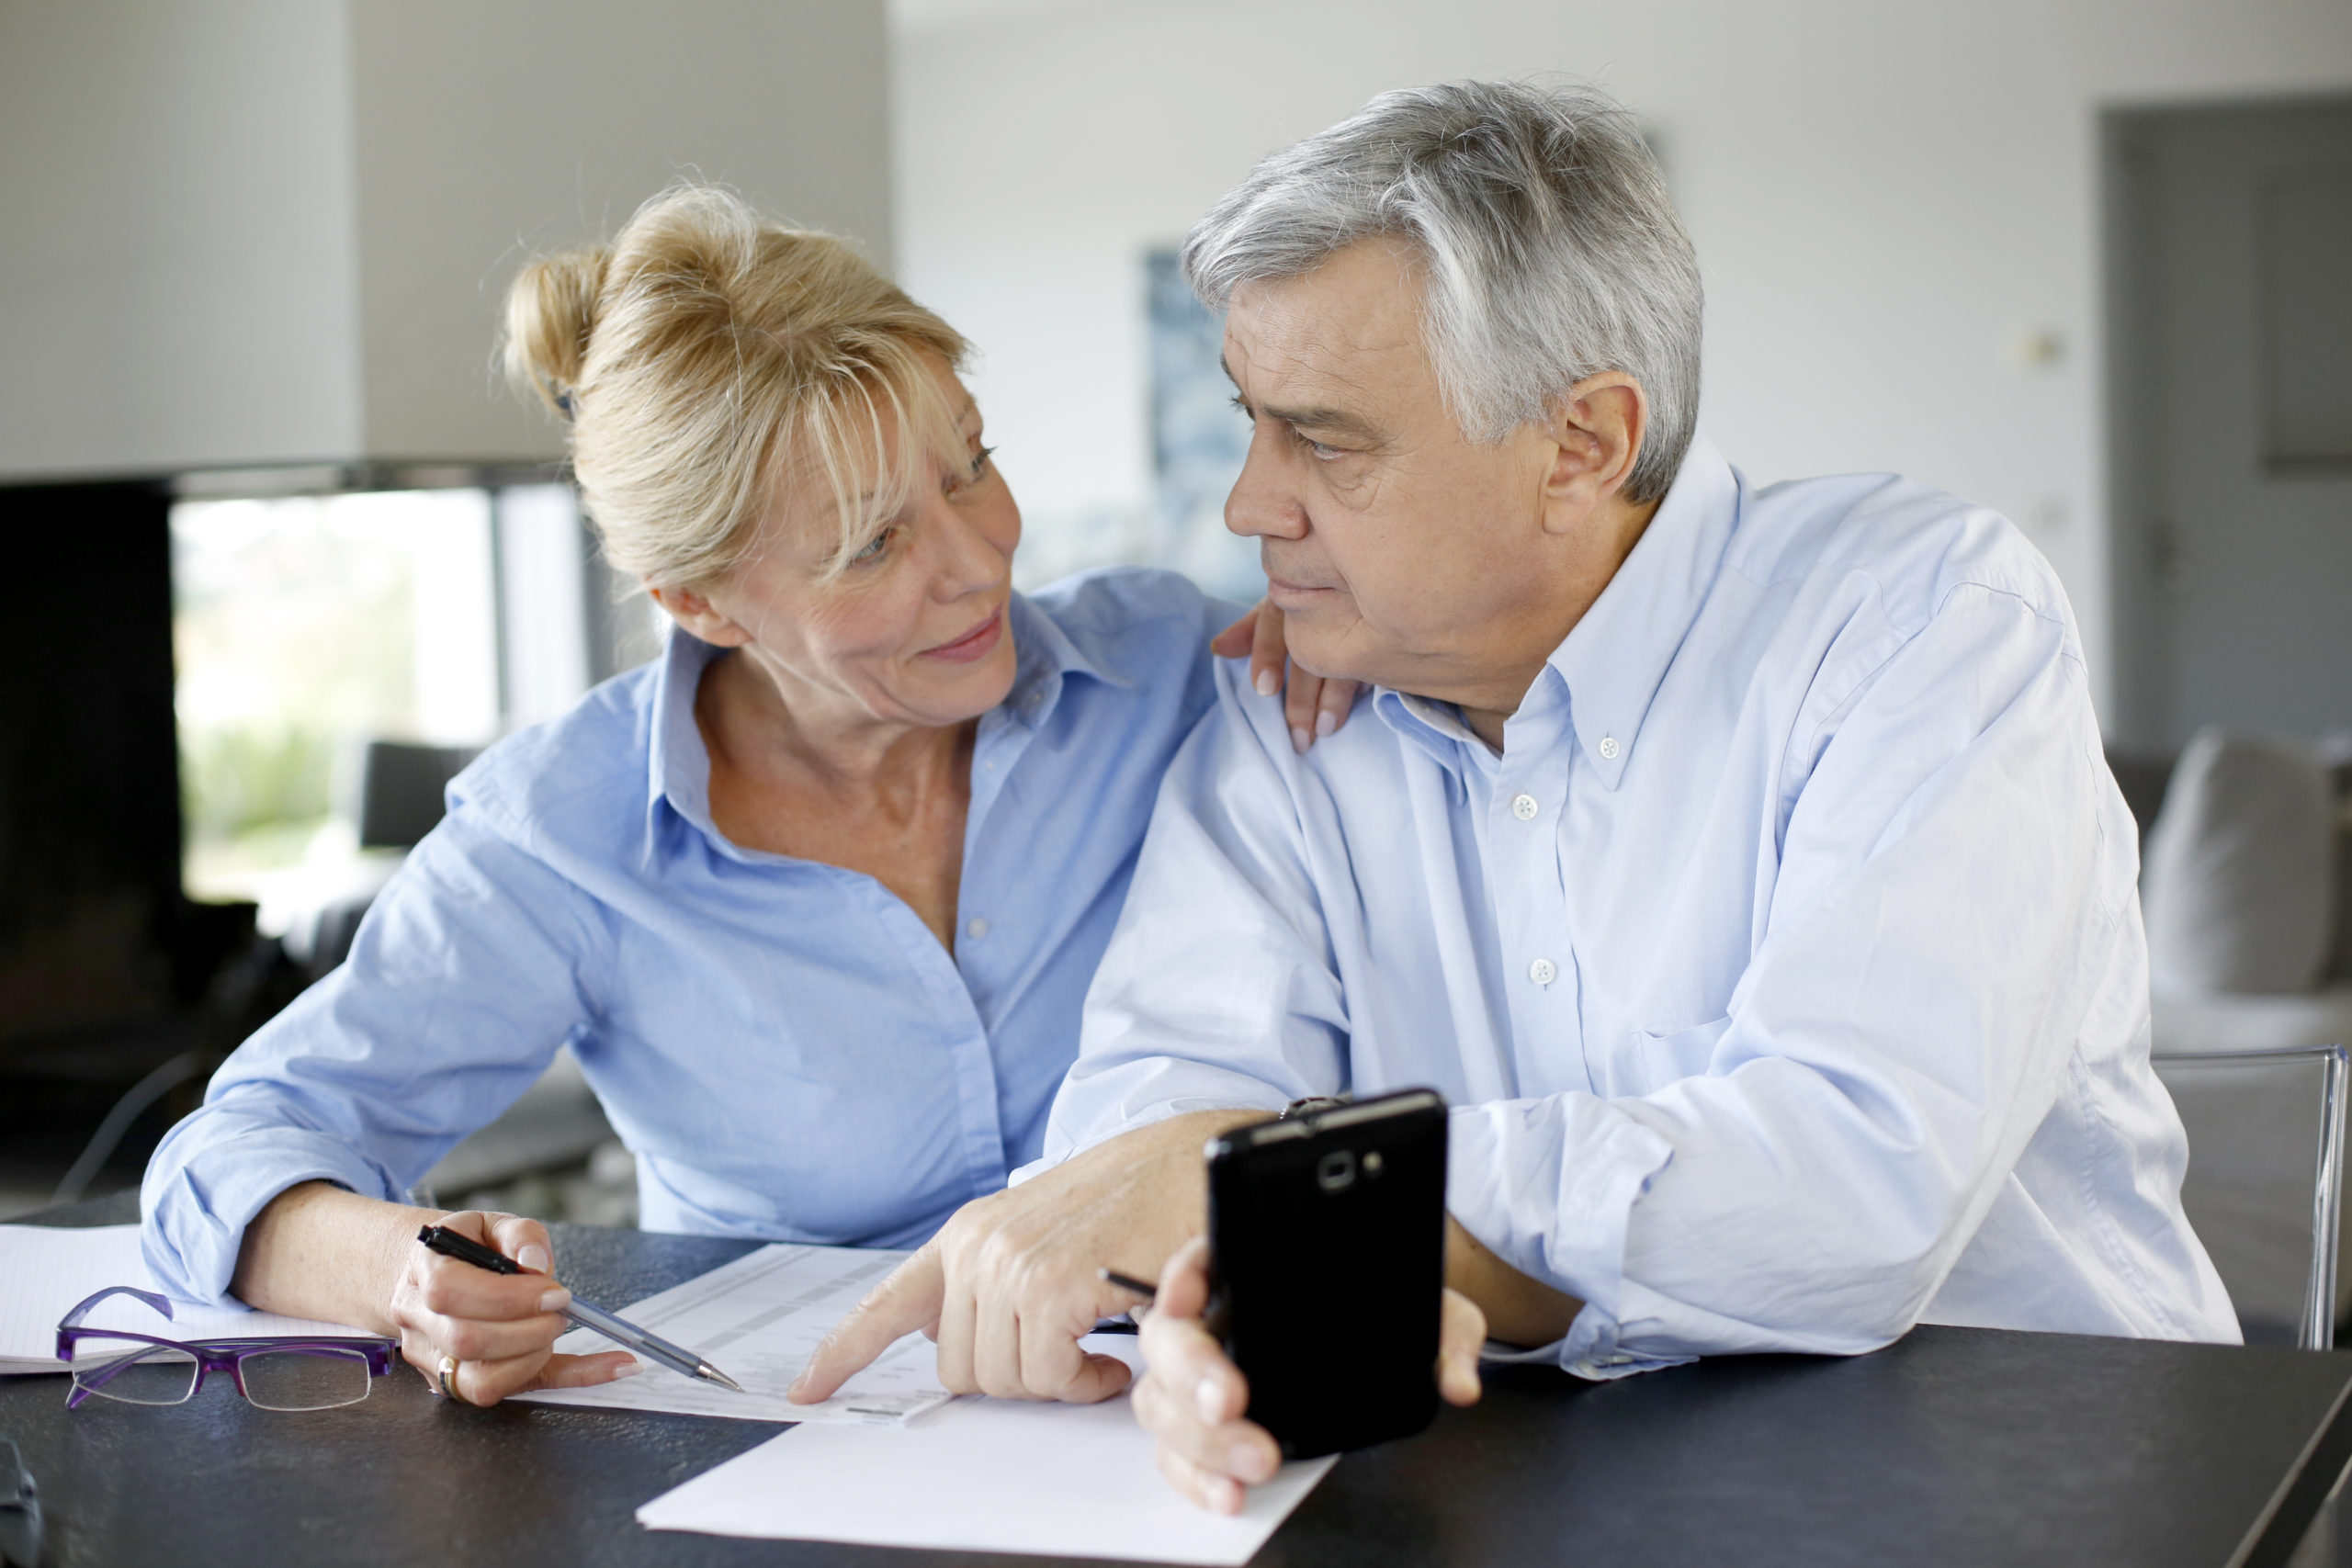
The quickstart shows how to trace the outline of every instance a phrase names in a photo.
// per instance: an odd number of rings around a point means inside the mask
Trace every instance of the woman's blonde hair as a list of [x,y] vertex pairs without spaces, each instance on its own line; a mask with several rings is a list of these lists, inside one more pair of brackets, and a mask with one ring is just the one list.
[[967,345],[944,321],[907,298],[838,237],[765,222],[731,191],[683,183],[647,201],[610,243],[532,260],[508,288],[502,356],[509,378],[568,421],[571,466],[611,565],[654,586],[697,588],[718,582],[744,561],[779,484],[820,471],[841,516],[842,544],[829,566],[838,571],[869,535],[906,506],[935,462],[962,463],[956,415],[935,376],[939,364],[960,368]]

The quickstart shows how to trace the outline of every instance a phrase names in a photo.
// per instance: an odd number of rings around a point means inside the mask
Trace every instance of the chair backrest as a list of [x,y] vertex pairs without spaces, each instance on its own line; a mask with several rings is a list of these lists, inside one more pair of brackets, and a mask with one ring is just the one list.
[[362,752],[356,817],[361,848],[412,848],[443,818],[445,787],[479,753],[480,748],[433,746],[370,739]]
[[2341,1044],[2271,1051],[2162,1055],[2152,1063],[2177,1108],[2188,1134],[2189,1161],[2181,1193],[2184,1209],[2232,1295],[2247,1343],[2290,1344],[2313,1349],[2332,1348],[2347,1084],[2347,1050]]

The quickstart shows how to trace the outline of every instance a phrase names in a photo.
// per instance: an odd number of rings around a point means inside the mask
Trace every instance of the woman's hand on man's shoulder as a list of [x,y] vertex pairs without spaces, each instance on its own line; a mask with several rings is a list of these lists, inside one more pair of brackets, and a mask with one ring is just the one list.
[[1304,754],[1317,739],[1333,734],[1345,724],[1362,687],[1360,682],[1318,677],[1288,659],[1283,613],[1263,598],[1251,611],[1214,636],[1210,651],[1222,658],[1250,658],[1251,688],[1263,697],[1282,693],[1286,724],[1295,750]]

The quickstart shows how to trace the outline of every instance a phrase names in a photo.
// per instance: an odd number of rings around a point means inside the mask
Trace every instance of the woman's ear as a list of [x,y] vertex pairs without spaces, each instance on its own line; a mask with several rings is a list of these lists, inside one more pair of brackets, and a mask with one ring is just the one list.
[[718,647],[741,647],[752,641],[752,635],[718,609],[705,594],[691,589],[658,586],[648,582],[646,588],[651,599],[683,628],[701,641]]

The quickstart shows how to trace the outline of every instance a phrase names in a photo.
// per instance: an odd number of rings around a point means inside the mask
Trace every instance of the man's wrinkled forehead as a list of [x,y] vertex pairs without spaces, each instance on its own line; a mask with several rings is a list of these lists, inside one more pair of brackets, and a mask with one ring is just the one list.
[[1252,403],[1376,412],[1364,403],[1379,404],[1432,379],[1419,320],[1420,282],[1408,253],[1391,242],[1366,241],[1344,249],[1319,268],[1295,277],[1241,285],[1228,301],[1225,353],[1227,373]]

